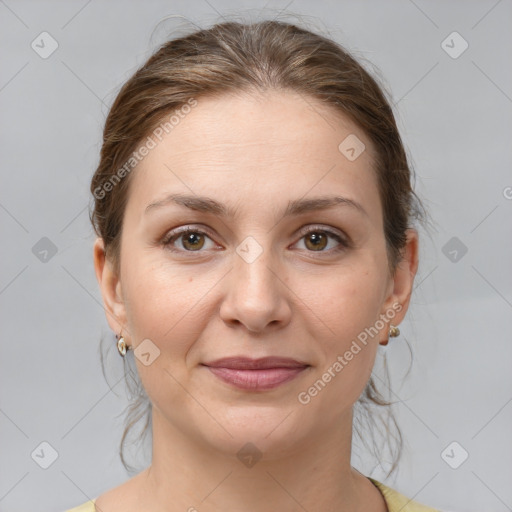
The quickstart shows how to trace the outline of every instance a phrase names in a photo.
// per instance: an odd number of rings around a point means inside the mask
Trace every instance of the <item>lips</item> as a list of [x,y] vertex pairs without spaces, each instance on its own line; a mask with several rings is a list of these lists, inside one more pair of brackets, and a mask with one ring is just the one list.
[[260,390],[262,391],[272,389],[293,379],[307,369],[310,365],[301,362],[290,358],[272,357],[257,359],[253,359],[241,357],[231,357],[217,360],[209,363],[204,364],[210,371],[214,375],[225,382],[240,389],[255,391]]
[[307,364],[290,358],[276,357],[269,357],[257,359],[254,359],[242,357],[228,357],[204,364],[207,366],[215,368],[226,368],[240,370],[254,370],[280,368],[300,368],[310,366]]

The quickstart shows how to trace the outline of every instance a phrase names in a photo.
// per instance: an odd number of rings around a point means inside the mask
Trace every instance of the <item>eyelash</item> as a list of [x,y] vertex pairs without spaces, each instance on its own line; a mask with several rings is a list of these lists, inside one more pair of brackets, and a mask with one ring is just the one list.
[[[350,242],[336,232],[329,229],[318,226],[313,226],[300,231],[301,237],[299,241],[309,234],[312,233],[324,233],[333,238],[340,244],[336,247],[327,251],[310,251],[306,249],[306,251],[310,253],[331,254],[340,252],[347,249],[351,246]],[[204,252],[200,250],[196,251],[188,251],[186,250],[173,248],[171,244],[182,236],[190,234],[199,234],[208,236],[211,240],[212,235],[209,231],[188,226],[171,232],[170,232],[165,235],[161,242],[162,245],[173,252],[197,253]]]

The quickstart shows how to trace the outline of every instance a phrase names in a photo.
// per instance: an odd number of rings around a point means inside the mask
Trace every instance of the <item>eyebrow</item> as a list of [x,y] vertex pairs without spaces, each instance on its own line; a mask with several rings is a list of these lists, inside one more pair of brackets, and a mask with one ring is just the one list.
[[[152,203],[146,207],[145,212],[171,204],[176,204],[198,212],[209,213],[223,217],[236,217],[236,212],[225,205],[211,198],[203,196],[178,194],[171,194],[163,199]],[[301,214],[312,211],[326,210],[338,206],[348,206],[368,217],[368,214],[361,204],[349,198],[338,196],[325,196],[308,199],[299,199],[290,201],[284,214],[284,217]]]

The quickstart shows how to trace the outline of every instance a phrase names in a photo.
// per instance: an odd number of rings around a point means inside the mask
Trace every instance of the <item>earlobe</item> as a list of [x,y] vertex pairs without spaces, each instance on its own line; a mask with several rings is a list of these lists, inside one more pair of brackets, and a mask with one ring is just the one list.
[[104,248],[104,243],[102,238],[97,238],[94,244],[94,264],[96,277],[101,291],[106,318],[111,329],[118,335],[126,324],[126,318],[124,302],[122,298],[121,284],[119,278],[114,271],[112,263],[106,255]]

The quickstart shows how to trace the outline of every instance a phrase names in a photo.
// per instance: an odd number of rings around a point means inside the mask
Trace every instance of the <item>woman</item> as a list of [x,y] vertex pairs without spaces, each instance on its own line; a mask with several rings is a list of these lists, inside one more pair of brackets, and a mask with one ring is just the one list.
[[121,485],[72,510],[84,512],[181,511],[365,510],[378,511],[433,511],[351,467],[353,406],[364,398],[380,403],[371,375],[378,347],[399,334],[398,326],[407,312],[418,264],[418,233],[411,222],[421,217],[421,203],[411,187],[408,163],[390,106],[376,82],[345,50],[330,40],[290,24],[268,21],[249,25],[230,22],[177,39],[162,46],[122,88],[107,117],[100,163],[90,186],[95,199],[92,221],[98,236],[94,246],[94,262],[109,325],[118,337],[117,347],[122,357],[134,357],[139,377],[151,403],[152,461],[148,468]]

